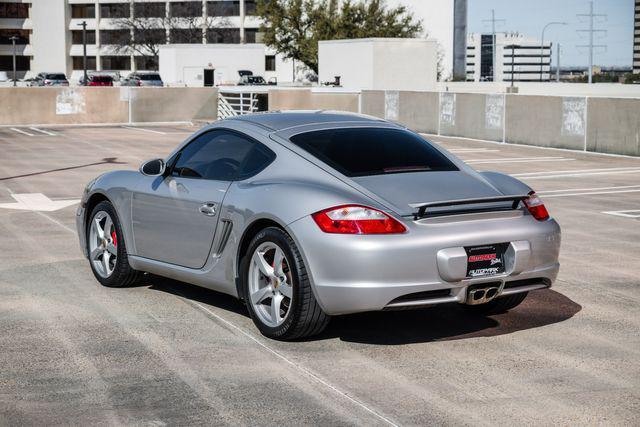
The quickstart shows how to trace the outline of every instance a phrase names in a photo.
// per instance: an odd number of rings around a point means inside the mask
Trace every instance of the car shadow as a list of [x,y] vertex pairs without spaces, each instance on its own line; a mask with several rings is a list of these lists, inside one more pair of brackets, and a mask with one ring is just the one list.
[[464,306],[457,304],[440,305],[416,310],[371,312],[335,317],[321,336],[314,339],[338,338],[348,342],[385,345],[394,345],[435,341],[443,341],[504,335],[523,330],[537,328],[561,322],[571,318],[582,309],[580,305],[557,291],[548,289],[531,292],[522,304],[508,312],[490,316],[486,316],[469,312]]
[[[337,338],[346,342],[380,345],[397,345],[435,341],[443,341],[504,335],[523,330],[537,328],[561,322],[571,318],[582,309],[580,305],[555,290],[548,289],[531,292],[522,304],[508,312],[496,315],[487,316],[471,313],[459,304],[448,304],[413,310],[369,312],[333,317],[328,327],[322,334],[304,339],[302,341],[313,341]],[[154,290],[170,293],[194,301],[249,317],[245,304],[229,295],[170,279],[149,275],[142,285]]]

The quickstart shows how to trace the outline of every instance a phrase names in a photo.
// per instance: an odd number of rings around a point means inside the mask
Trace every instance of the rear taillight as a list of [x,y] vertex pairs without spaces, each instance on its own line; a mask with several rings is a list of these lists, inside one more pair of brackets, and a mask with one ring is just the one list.
[[312,217],[322,231],[327,233],[344,234],[397,234],[406,232],[406,227],[397,220],[382,212],[376,209],[358,205],[344,205],[323,210],[313,214]]
[[549,218],[549,214],[542,200],[533,192],[529,194],[529,198],[524,200],[524,203],[528,210],[535,219],[541,221],[545,220]]
[[46,85],[50,85],[53,83],[49,80],[44,80],[44,84]]

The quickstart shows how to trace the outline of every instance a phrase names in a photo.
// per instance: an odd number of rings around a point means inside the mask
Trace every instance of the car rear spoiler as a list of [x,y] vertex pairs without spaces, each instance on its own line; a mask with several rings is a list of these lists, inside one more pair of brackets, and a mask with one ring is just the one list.
[[418,209],[418,211],[413,214],[415,221],[425,216],[428,208],[452,206],[475,204],[512,201],[511,209],[516,209],[521,201],[528,199],[530,197],[529,193],[524,195],[518,195],[500,196],[466,199],[458,199],[454,200],[420,203],[412,203],[408,205],[414,209]]

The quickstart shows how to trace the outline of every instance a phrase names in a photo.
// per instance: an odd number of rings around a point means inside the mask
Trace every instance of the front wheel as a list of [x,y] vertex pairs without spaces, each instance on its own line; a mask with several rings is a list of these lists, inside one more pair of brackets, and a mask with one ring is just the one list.
[[131,268],[128,262],[123,232],[114,208],[110,202],[104,201],[96,205],[89,217],[89,221],[87,225],[87,245],[92,272],[98,281],[103,285],[109,287],[124,287],[132,284],[139,279],[141,273]]
[[270,338],[285,340],[300,338],[317,334],[323,331],[329,322],[329,317],[322,310],[316,300],[309,281],[304,262],[296,245],[289,235],[279,228],[270,227],[261,231],[252,239],[247,252],[241,263],[241,271],[247,307],[253,321],[262,334]]

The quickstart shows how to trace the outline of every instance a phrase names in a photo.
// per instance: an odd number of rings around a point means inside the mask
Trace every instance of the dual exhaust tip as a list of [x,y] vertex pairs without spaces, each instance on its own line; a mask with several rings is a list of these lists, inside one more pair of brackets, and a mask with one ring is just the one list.
[[486,303],[492,300],[496,297],[501,293],[501,286],[490,286],[488,287],[479,287],[468,291],[468,295],[467,299],[466,304],[470,305],[474,305]]

